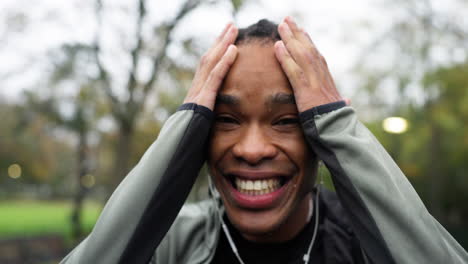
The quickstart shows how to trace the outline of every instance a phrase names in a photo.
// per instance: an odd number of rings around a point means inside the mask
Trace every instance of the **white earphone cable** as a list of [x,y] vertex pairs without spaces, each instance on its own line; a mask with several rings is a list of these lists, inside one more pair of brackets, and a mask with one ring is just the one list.
[[[320,183],[317,189],[317,194],[315,198],[315,206],[312,207],[315,212],[315,217],[314,230],[312,238],[307,250],[303,257],[304,264],[308,263],[310,259],[310,254],[316,238],[318,230],[319,214],[319,201],[318,203],[321,187],[323,183],[323,178],[320,172]],[[214,200],[216,205],[218,208],[217,212],[220,220],[223,231],[227,238],[231,248],[234,254],[238,260],[240,264],[245,264],[241,257],[235,244],[231,236],[228,228],[224,221],[222,216],[221,211],[218,206],[218,202],[214,195],[214,187],[210,178],[209,188],[212,195],[211,196]]]

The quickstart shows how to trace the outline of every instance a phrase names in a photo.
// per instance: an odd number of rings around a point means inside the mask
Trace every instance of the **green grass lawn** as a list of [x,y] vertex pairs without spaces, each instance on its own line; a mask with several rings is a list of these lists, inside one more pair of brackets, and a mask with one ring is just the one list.
[[[19,200],[9,200],[5,201],[0,201],[0,238],[24,237],[37,235],[50,234],[60,234],[68,239],[71,235],[71,223],[70,218],[72,209],[72,205],[70,201],[41,201]],[[86,202],[83,208],[82,221],[84,229],[87,233],[91,230],[101,211],[101,207],[98,203],[90,202]]]

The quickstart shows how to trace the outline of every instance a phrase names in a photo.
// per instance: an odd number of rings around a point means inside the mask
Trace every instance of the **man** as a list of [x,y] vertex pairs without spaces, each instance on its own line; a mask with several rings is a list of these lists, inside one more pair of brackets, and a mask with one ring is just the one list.
[[[326,64],[307,34],[290,19],[286,18],[279,26],[265,20],[239,31],[230,23],[202,59],[183,105],[166,123],[158,138],[117,189],[107,204],[91,234],[64,259],[63,263],[434,263],[468,263],[467,253],[427,211],[408,181],[374,137],[357,119],[353,109],[346,105],[337,91]],[[205,158],[216,190],[212,189],[212,199],[181,208]],[[331,171],[337,195],[314,187],[319,158]]]

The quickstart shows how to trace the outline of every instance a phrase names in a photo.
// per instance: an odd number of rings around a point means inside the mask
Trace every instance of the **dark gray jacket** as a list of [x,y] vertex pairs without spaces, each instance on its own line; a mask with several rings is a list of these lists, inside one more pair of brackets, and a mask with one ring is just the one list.
[[[74,264],[98,263],[102,264],[127,263],[135,264],[153,262],[168,264],[193,263],[209,263],[214,254],[220,233],[220,224],[213,201],[206,201],[198,204],[182,206],[205,159],[206,146],[213,114],[208,108],[186,103],[166,122],[158,138],[148,150],[137,165],[122,182],[107,203],[91,234],[70,253],[61,263]],[[370,263],[425,263],[468,263],[468,254],[429,213],[415,191],[401,171],[384,149],[363,124],[359,122],[353,109],[342,102],[337,102],[310,109],[300,114],[302,126],[308,142],[330,171],[336,191],[364,254]]]

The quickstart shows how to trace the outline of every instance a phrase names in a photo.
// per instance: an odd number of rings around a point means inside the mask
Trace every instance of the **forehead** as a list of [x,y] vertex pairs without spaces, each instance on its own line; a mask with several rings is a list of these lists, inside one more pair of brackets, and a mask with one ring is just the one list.
[[220,94],[232,95],[244,99],[251,99],[259,97],[266,98],[274,95],[280,93],[292,94],[292,90],[289,82],[274,54],[273,43],[256,43],[255,42],[238,46],[238,56],[227,75],[221,88]]

